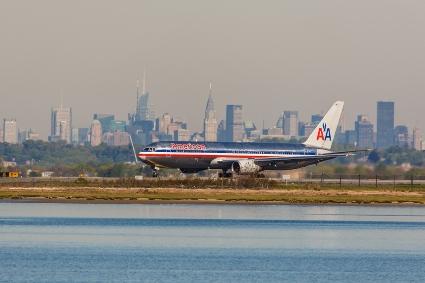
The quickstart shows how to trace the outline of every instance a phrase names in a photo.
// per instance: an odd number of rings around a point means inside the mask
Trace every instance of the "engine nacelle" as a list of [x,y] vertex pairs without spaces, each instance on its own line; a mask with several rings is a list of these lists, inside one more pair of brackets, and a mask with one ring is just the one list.
[[240,175],[245,175],[254,174],[259,172],[263,169],[261,167],[256,164],[255,164],[254,160],[250,159],[246,159],[248,160],[242,160],[236,161],[232,163],[232,171]]

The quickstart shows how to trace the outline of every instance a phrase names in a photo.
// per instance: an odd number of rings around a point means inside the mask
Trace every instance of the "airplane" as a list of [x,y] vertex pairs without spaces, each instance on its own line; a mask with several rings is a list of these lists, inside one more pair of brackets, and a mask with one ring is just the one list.
[[220,177],[230,177],[234,174],[241,175],[251,175],[258,176],[262,171],[271,170],[291,170],[315,164],[336,158],[350,156],[359,151],[352,151],[334,152],[330,151],[344,106],[344,101],[337,101],[332,106],[322,120],[304,143],[295,144],[287,143],[230,142],[188,142],[176,141],[158,142],[150,144],[137,154],[138,158],[153,169],[153,177],[157,177],[159,168],[173,168],[178,169],[183,173],[195,173],[209,169],[221,169]]

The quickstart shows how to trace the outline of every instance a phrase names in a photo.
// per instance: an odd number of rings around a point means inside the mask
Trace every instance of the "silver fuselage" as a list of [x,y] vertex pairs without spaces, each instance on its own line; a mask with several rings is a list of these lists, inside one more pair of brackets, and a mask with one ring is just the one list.
[[[270,143],[238,143],[216,142],[158,142],[148,146],[138,153],[138,158],[153,167],[160,168],[177,168],[187,172],[195,172],[207,169],[217,169],[228,170],[231,166],[231,162],[225,162],[226,160],[230,161],[248,159],[278,158],[304,156],[314,156],[330,152],[314,148],[309,148],[302,144]],[[263,170],[287,170],[294,169],[317,163],[309,161],[288,164],[284,162],[274,164],[270,167],[264,166]]]

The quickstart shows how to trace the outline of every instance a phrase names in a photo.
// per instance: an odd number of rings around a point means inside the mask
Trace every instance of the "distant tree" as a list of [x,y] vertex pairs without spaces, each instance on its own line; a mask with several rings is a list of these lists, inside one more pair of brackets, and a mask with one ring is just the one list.
[[347,175],[350,173],[349,169],[345,166],[337,165],[339,166],[335,166],[334,172],[335,174],[340,176]]
[[354,175],[370,176],[372,174],[372,170],[371,169],[361,165],[357,165],[354,169]]
[[368,161],[375,164],[379,162],[380,160],[381,159],[379,154],[377,150],[375,150],[371,152],[368,157]]
[[375,174],[378,175],[383,176],[381,175],[386,175],[388,173],[387,170],[387,166],[383,163],[379,163],[375,168]]

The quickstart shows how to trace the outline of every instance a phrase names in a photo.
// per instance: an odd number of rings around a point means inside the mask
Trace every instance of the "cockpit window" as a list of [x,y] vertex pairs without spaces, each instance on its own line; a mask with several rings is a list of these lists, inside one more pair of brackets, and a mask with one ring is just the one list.
[[154,152],[155,150],[155,148],[153,147],[148,147],[144,148],[144,151],[150,152]]

